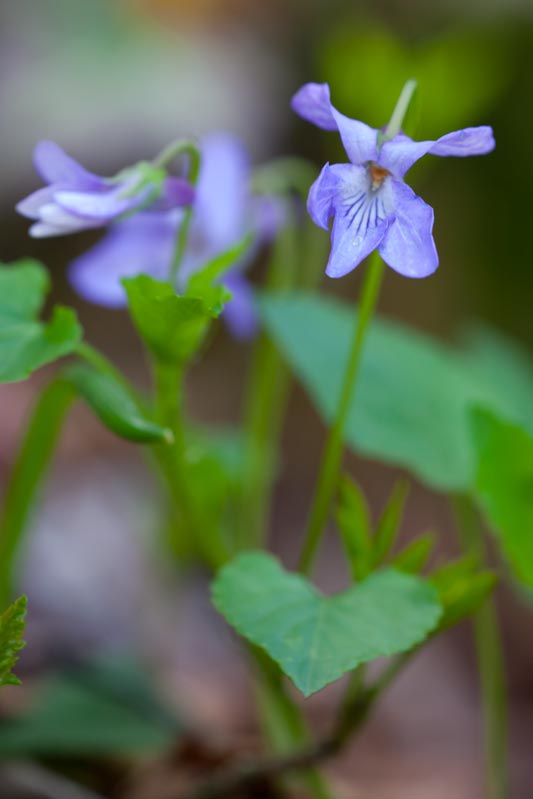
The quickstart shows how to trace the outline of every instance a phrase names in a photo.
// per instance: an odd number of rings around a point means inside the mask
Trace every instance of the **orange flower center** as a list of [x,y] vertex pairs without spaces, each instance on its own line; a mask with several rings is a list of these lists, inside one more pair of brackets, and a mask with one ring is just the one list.
[[381,166],[378,163],[371,161],[368,166],[368,172],[370,179],[371,184],[371,188],[374,192],[381,187],[384,181],[391,173],[386,169]]

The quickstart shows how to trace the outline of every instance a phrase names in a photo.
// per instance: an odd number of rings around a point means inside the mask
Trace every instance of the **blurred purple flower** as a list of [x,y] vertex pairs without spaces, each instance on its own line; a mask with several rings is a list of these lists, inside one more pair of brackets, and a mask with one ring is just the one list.
[[100,227],[125,214],[139,209],[151,202],[155,202],[161,208],[170,208],[191,204],[195,191],[185,179],[174,177],[167,177],[164,171],[146,163],[140,163],[124,171],[114,178],[103,178],[88,171],[68,155],[55,142],[43,141],[36,146],[34,153],[34,164],[41,177],[49,185],[38,190],[17,204],[16,208],[19,213],[35,221],[29,232],[34,237],[45,237],[67,234],[90,228]]
[[[178,290],[183,290],[189,277],[209,261],[237,244],[250,232],[255,238],[245,257],[222,279],[233,297],[224,310],[224,318],[233,334],[240,338],[250,337],[256,331],[257,323],[251,287],[243,273],[253,258],[260,244],[272,238],[282,221],[282,208],[273,198],[253,195],[250,188],[251,166],[246,152],[240,141],[229,134],[217,133],[205,137],[201,144],[201,168],[195,196],[188,246],[178,277]],[[110,307],[123,307],[127,301],[121,282],[122,278],[144,273],[159,279],[166,279],[169,273],[177,232],[184,216],[184,211],[156,212],[151,208],[112,226],[104,239],[73,262],[69,277],[77,292],[88,300]]]
[[384,261],[397,272],[408,277],[421,278],[432,274],[438,266],[438,257],[432,234],[434,211],[402,180],[410,167],[424,155],[455,156],[481,155],[494,150],[495,143],[492,129],[487,126],[468,128],[450,133],[434,141],[416,142],[401,132],[387,141],[386,134],[341,114],[331,103],[329,85],[309,83],[303,86],[292,98],[292,109],[305,119],[324,129],[338,131],[351,164],[326,165],[310,190],[308,201],[309,214],[317,225],[328,231],[330,219],[334,217],[331,234],[332,248],[326,271],[330,277],[338,278],[351,271],[374,250],[378,249]]

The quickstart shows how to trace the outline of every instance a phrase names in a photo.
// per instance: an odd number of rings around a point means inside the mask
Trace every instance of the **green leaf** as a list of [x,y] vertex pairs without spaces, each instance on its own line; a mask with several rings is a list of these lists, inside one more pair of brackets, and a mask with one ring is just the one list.
[[26,645],[22,638],[24,632],[27,607],[27,597],[21,596],[0,616],[0,686],[11,684],[16,686],[21,682],[12,674],[12,670],[19,659],[17,653]]
[[441,615],[441,608],[435,590],[421,579],[390,570],[376,573],[360,584],[334,597],[325,597],[301,575],[285,571],[274,557],[262,552],[242,553],[220,571],[213,585],[213,601],[220,613],[247,639],[267,651],[305,696],[309,696],[361,664],[378,658],[409,650],[424,639],[435,627]]
[[443,610],[443,614],[439,624],[439,630],[447,629],[463,619],[477,611],[495,587],[497,580],[496,575],[489,571],[477,571],[477,565],[475,560],[468,556],[455,562],[449,563],[434,573],[431,578],[431,582],[437,590]]
[[370,572],[372,568],[372,545],[370,533],[370,519],[368,506],[361,490],[357,484],[346,476],[341,483],[339,501],[336,518],[339,529],[349,562],[354,580],[358,581],[364,579]]
[[181,730],[181,725],[154,694],[145,674],[134,664],[122,663],[99,663],[46,679],[35,694],[32,702],[20,717],[3,721],[0,727],[0,757],[97,757],[136,753],[153,754],[168,751],[178,740]]
[[435,537],[432,533],[427,533],[420,536],[411,542],[392,559],[391,565],[400,571],[414,574],[419,573],[425,566],[434,548],[436,542]]
[[10,382],[24,379],[39,367],[74,351],[81,338],[81,329],[72,310],[56,306],[49,324],[43,324],[37,318],[43,306],[49,287],[48,277],[44,267],[34,260],[26,259],[11,265],[0,265],[0,362],[0,382]]
[[172,431],[162,426],[149,417],[142,409],[126,385],[109,373],[105,373],[85,364],[75,364],[64,371],[64,379],[71,384],[92,409],[105,426],[121,438],[140,443],[151,443],[161,441],[172,442]]
[[219,312],[212,309],[199,297],[177,295],[170,283],[157,281],[145,275],[122,280],[128,296],[130,314],[134,323],[146,345],[160,361],[174,364],[187,362],[197,351],[205,338],[211,319]]
[[[504,412],[493,389],[462,360],[459,354],[435,341],[397,323],[378,318],[374,320],[366,340],[356,392],[347,420],[346,443],[360,453],[408,469],[429,486],[445,491],[466,491],[471,486],[474,469],[474,456],[468,415],[471,405],[483,405]],[[260,304],[265,324],[326,421],[331,423],[336,413],[339,393],[353,333],[354,309],[337,300],[295,295],[291,297],[264,297]]]
[[382,564],[396,540],[401,522],[403,512],[409,489],[408,483],[403,480],[399,480],[394,486],[389,500],[381,516],[375,531],[373,541],[373,565],[376,566]]
[[477,410],[472,413],[472,429],[477,455],[477,468],[475,478],[475,495],[485,514],[516,577],[529,586],[533,586],[533,437],[518,426],[501,421],[490,413]]
[[464,356],[469,369],[480,376],[486,383],[494,398],[490,405],[496,405],[507,421],[520,424],[524,429],[533,435],[533,363],[530,353],[526,351],[517,343],[491,327],[479,323],[467,327],[462,337],[465,352]]
[[187,296],[201,298],[213,315],[217,315],[222,311],[225,304],[231,297],[231,293],[217,281],[241,259],[252,244],[253,238],[248,234],[232,248],[218,255],[190,277],[185,292]]

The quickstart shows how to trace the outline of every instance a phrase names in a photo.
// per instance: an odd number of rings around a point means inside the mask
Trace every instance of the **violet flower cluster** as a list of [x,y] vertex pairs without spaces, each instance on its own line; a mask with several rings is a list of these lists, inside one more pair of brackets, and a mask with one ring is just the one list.
[[465,156],[486,154],[495,148],[493,132],[489,126],[471,127],[450,133],[434,141],[415,142],[401,131],[387,139],[387,131],[380,131],[345,116],[331,104],[328,84],[309,83],[303,86],[292,98],[292,107],[300,116],[323,129],[338,132],[351,163],[331,165],[327,162],[309,192],[308,211],[315,223],[327,231],[332,217],[332,248],[326,271],[330,277],[337,278],[345,275],[377,248],[383,260],[397,272],[407,277],[422,278],[434,273],[439,263],[432,232],[435,212],[404,181],[404,176],[414,163],[427,154],[442,156]]
[[[251,234],[253,242],[247,252],[222,280],[233,296],[223,312],[225,320],[234,335],[242,339],[253,335],[257,325],[252,289],[244,274],[261,243],[270,240],[282,222],[282,207],[273,197],[251,194],[251,164],[241,141],[229,134],[218,133],[206,136],[200,144],[201,166],[197,185],[194,189],[182,178],[159,174],[152,165],[138,165],[125,172],[119,180],[104,179],[90,173],[51,142],[40,142],[35,151],[35,161],[38,172],[49,184],[18,204],[17,211],[36,221],[30,230],[33,236],[52,236],[109,224],[105,237],[72,263],[69,274],[74,289],[87,300],[112,308],[124,307],[126,296],[121,280],[142,273],[161,280],[168,279],[179,229],[185,218],[185,206],[193,204],[193,212],[187,247],[179,272],[177,290],[183,290],[189,277],[210,260],[230,249]],[[158,187],[150,176],[160,177]]]

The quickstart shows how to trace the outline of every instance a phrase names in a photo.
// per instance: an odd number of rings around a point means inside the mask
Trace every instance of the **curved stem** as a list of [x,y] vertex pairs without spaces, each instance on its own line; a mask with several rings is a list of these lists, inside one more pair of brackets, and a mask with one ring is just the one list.
[[[189,159],[188,179],[193,186],[197,186],[201,164],[201,157],[198,145],[192,140],[183,139],[175,141],[165,148],[153,161],[154,166],[167,169],[175,159],[182,155],[187,155]],[[186,250],[189,234],[193,211],[192,205],[185,209],[182,221],[178,229],[174,253],[169,272],[169,280],[174,286]]]
[[354,329],[354,337],[345,372],[335,419],[327,441],[312,506],[300,561],[300,570],[306,573],[310,571],[330,510],[338,479],[342,456],[344,433],[348,414],[353,398],[363,346],[367,329],[377,303],[384,270],[384,264],[378,253],[374,252],[370,258],[362,289],[362,293]]
[[242,787],[259,785],[266,780],[297,772],[307,772],[324,761],[340,753],[346,745],[361,728],[367,719],[374,706],[388,687],[420,648],[420,647],[393,660],[380,677],[371,685],[351,694],[348,702],[344,704],[331,732],[323,739],[303,746],[299,749],[288,753],[283,753],[228,769],[197,787],[186,795],[186,799],[221,799],[235,796]]
[[[473,618],[474,631],[480,677],[484,720],[485,757],[488,799],[506,799],[509,795],[507,755],[508,746],[507,737],[507,708],[505,667],[496,608],[493,599],[489,598]],[[471,499],[465,495],[455,499],[454,506],[459,532],[465,551],[483,565],[486,561],[486,550],[477,512]]]

